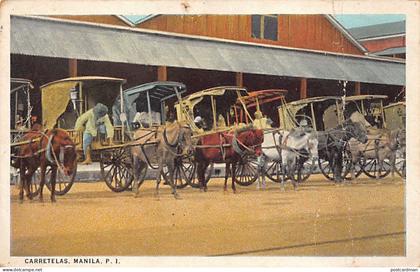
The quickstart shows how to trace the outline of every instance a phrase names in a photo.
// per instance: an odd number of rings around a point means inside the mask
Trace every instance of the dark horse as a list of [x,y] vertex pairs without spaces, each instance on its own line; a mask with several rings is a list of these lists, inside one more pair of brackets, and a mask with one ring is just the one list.
[[43,187],[45,183],[45,178],[47,166],[51,166],[51,175],[50,179],[51,187],[51,202],[55,202],[55,188],[57,172],[59,166],[66,176],[72,175],[74,170],[76,172],[77,156],[75,145],[66,131],[58,128],[47,131],[45,133],[40,131],[40,128],[33,129],[23,136],[23,141],[30,141],[20,147],[18,153],[18,159],[15,166],[19,167],[20,171],[21,185],[19,195],[19,200],[23,201],[25,189],[28,198],[32,199],[29,189],[30,183],[36,170],[40,167],[41,171],[40,194],[40,200],[43,201]]
[[[264,139],[263,131],[259,129],[248,128],[245,128],[234,131],[222,132],[218,132],[200,137],[196,149],[195,156],[197,163],[197,172],[201,191],[202,190],[207,191],[207,183],[204,176],[207,168],[211,162],[218,163],[226,163],[224,190],[227,191],[227,180],[230,171],[232,177],[232,188],[233,192],[236,192],[235,181],[235,175],[237,163],[245,156],[251,153],[255,153],[259,157],[261,153],[261,145]],[[232,172],[230,169],[232,165]]]
[[366,143],[368,139],[367,134],[367,130],[361,123],[353,122],[349,119],[334,128],[323,132],[318,132],[318,149],[319,157],[328,161],[331,168],[333,172],[333,177],[334,181],[341,182],[343,179],[342,173],[343,165],[343,153],[348,142],[352,138],[354,138],[360,142]]

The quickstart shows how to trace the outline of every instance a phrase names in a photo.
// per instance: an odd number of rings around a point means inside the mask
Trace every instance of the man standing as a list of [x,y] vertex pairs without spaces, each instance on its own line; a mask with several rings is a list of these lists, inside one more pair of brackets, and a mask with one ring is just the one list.
[[108,107],[98,102],[95,107],[87,111],[83,114],[76,120],[75,129],[77,131],[83,132],[83,148],[85,159],[81,164],[92,164],[91,155],[91,145],[93,138],[97,136],[98,130],[100,134],[105,135],[106,141],[106,145],[111,145],[114,133],[114,129],[110,121],[108,114]]

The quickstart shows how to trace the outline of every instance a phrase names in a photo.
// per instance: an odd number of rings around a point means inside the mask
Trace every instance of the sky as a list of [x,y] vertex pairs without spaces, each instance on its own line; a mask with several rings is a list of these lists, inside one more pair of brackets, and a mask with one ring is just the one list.
[[369,14],[356,14],[352,15],[348,14],[350,15],[334,15],[334,16],[345,28],[349,28],[365,26],[392,22],[401,21],[405,20],[405,15],[393,14],[383,14],[379,15]]

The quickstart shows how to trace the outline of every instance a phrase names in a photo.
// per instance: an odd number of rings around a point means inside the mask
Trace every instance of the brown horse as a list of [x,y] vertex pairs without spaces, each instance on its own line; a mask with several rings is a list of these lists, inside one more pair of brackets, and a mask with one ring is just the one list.
[[264,137],[263,131],[259,129],[247,128],[234,131],[224,132],[218,132],[200,137],[196,147],[195,158],[197,162],[197,172],[201,190],[207,191],[207,183],[204,176],[206,169],[211,162],[218,163],[226,163],[224,190],[227,191],[227,180],[230,172],[232,177],[232,189],[235,194],[236,192],[235,180],[236,178],[235,174],[237,164],[245,155],[254,154],[260,157],[261,151],[261,144],[263,143]]
[[45,178],[47,166],[51,166],[51,175],[50,179],[51,187],[51,202],[55,202],[55,188],[57,172],[59,166],[66,176],[72,175],[76,168],[77,156],[75,146],[68,133],[64,130],[56,128],[45,132],[46,133],[41,132],[40,128],[33,129],[23,136],[23,140],[30,142],[19,147],[17,164],[15,165],[19,167],[20,171],[21,184],[19,196],[20,201],[23,201],[24,193],[24,189],[28,198],[32,199],[29,189],[31,180],[36,170],[40,167],[41,171],[40,194],[40,200],[43,201],[43,187],[45,183]]

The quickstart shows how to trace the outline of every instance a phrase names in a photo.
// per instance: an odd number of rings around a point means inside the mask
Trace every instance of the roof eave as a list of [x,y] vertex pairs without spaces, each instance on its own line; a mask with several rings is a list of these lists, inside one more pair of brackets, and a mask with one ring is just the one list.
[[324,15],[331,24],[332,24],[354,45],[365,54],[369,52],[368,51],[361,43],[356,40],[356,38],[351,35],[349,31],[342,26],[332,15],[326,14],[328,15]]

